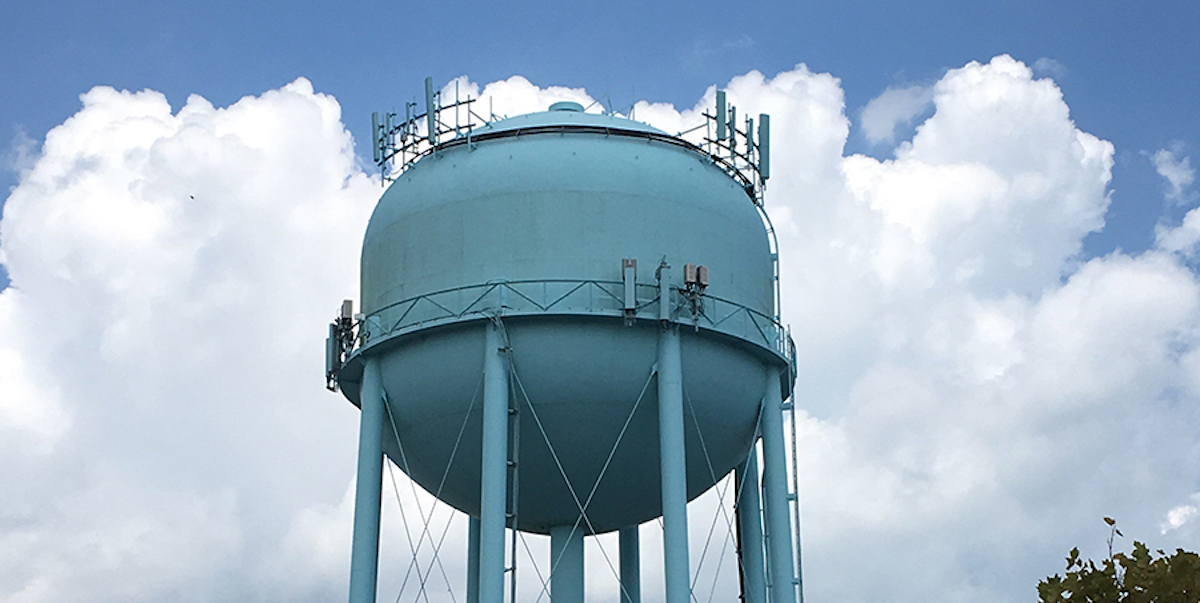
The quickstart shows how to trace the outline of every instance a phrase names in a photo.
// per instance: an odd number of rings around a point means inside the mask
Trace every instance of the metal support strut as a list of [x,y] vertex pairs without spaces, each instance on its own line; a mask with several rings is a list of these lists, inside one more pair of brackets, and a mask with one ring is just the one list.
[[762,401],[762,435],[764,459],[765,513],[767,528],[767,546],[769,570],[771,579],[771,603],[796,603],[792,534],[788,494],[788,485],[782,410],[782,399],[780,383],[780,371],[778,367],[770,367],[767,372],[766,383],[766,393]]
[[[680,334],[677,323],[667,320],[662,322],[658,340],[657,385],[658,396],[662,503],[665,588],[665,603],[689,603],[690,597],[687,520],[686,466],[682,387]],[[670,307],[670,274],[665,265],[660,271],[660,307]]]
[[550,593],[551,603],[584,603],[585,584],[584,579],[584,548],[583,543],[584,531],[580,526],[567,524],[550,527],[552,567]]
[[365,363],[360,399],[361,411],[359,449],[357,470],[349,597],[349,603],[374,603],[376,598],[383,458],[382,441],[384,410],[384,398],[378,358],[368,357]]
[[620,529],[619,534],[619,576],[622,594],[622,603],[641,603],[640,592],[640,557],[639,526],[636,525]]
[[492,320],[487,325],[484,361],[484,385],[482,443],[479,545],[479,580],[478,585],[479,603],[503,603],[505,568],[505,534],[506,526],[509,392],[509,365],[506,345],[498,320]]
[[740,546],[739,551],[742,572],[744,603],[766,603],[767,599],[766,594],[761,506],[760,502],[757,457],[756,449],[752,447],[748,458],[735,469],[735,487],[737,494],[736,513],[738,524]]
[[478,518],[469,517],[468,542],[467,580],[466,603],[479,603],[479,566],[480,522]]

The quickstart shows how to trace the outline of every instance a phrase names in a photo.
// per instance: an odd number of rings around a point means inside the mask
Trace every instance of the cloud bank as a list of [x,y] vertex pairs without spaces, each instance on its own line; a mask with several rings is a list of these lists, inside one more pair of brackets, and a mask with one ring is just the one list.
[[[1061,569],[1061,556],[1074,545],[1097,556],[1107,535],[1099,517],[1117,516],[1125,533],[1163,547],[1200,547],[1195,509],[1200,483],[1200,283],[1188,260],[1200,238],[1200,211],[1158,231],[1158,245],[1142,254],[1080,258],[1081,239],[1105,224],[1114,148],[1075,126],[1058,86],[1008,56],[951,70],[919,99],[933,109],[887,161],[843,153],[850,127],[838,78],[799,67],[770,77],[751,71],[724,86],[740,111],[772,114],[774,159],[766,200],[781,239],[784,311],[797,344],[806,597],[811,601],[1030,600],[1036,579]],[[11,601],[308,600],[341,598],[345,593],[357,410],[320,390],[323,326],[342,298],[356,296],[358,245],[380,186],[358,164],[336,100],[300,81],[220,109],[195,96],[174,113],[161,94],[96,88],[82,97],[83,109],[51,132],[4,207],[0,245],[13,287],[0,293],[0,483],[0,597]],[[517,77],[487,84],[457,81],[501,115],[541,110],[558,99],[593,104],[585,90],[537,86]],[[383,598],[396,592],[419,536],[403,530],[430,512],[431,500],[419,497],[385,508]],[[434,517],[435,535],[448,525],[443,567],[428,564],[428,542],[419,563],[439,600],[448,600],[440,576],[461,573],[461,524],[447,514]],[[633,115],[672,133],[689,128],[712,101],[712,88],[691,109],[639,102]],[[655,555],[646,550],[646,592],[655,593]],[[596,583],[588,593],[615,602],[617,593]],[[608,571],[591,548],[592,575]]]
[[258,567],[274,556],[289,522],[305,507],[340,498],[354,451],[321,441],[354,441],[354,413],[314,393],[322,363],[313,351],[314,325],[321,325],[338,299],[356,291],[355,250],[379,187],[360,171],[336,101],[301,81],[221,109],[194,95],[175,113],[159,93],[96,88],[82,96],[83,109],[48,134],[40,156],[5,204],[0,239],[13,286],[0,293],[0,479],[7,485],[0,492],[0,598],[11,601],[231,600],[266,596]]

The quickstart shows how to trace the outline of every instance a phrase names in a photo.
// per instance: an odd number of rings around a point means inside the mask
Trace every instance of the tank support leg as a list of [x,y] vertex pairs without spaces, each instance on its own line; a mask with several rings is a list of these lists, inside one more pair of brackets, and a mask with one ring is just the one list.
[[688,603],[690,599],[687,518],[686,468],[682,388],[680,334],[676,323],[666,323],[661,330],[658,343],[657,384],[659,415],[662,508],[664,527],[664,541],[665,603]]
[[551,603],[584,603],[584,548],[583,543],[584,531],[581,527],[568,525],[551,526],[551,557],[552,569],[550,594]]
[[507,501],[507,462],[509,398],[509,371],[506,344],[496,321],[488,322],[485,347],[484,368],[485,375],[482,424],[482,443],[479,546],[479,603],[503,603],[505,568],[505,540]]
[[378,358],[368,357],[365,364],[360,398],[361,414],[355,500],[349,596],[349,603],[374,603],[376,598],[383,458],[382,443],[384,412],[384,399]]
[[749,457],[735,469],[735,489],[737,493],[736,513],[739,533],[739,558],[742,571],[743,599],[745,603],[766,603],[765,569],[759,481],[756,450],[752,446]]
[[622,589],[621,603],[641,603],[640,594],[640,556],[639,525],[619,529],[619,576]]
[[475,517],[469,517],[468,544],[467,578],[466,603],[479,603],[479,556],[480,534],[480,520]]
[[767,538],[768,561],[771,580],[771,603],[796,603],[796,596],[790,515],[789,511],[787,473],[782,415],[782,400],[779,368],[772,367],[767,370],[766,391],[762,404],[762,435],[764,456],[765,514],[768,533]]

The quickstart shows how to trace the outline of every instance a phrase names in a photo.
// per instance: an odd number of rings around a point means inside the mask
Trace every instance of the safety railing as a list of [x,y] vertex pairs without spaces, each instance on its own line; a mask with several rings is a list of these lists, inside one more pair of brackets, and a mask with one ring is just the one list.
[[[383,340],[431,327],[497,314],[512,316],[547,314],[609,316],[617,318],[658,320],[660,301],[658,284],[636,284],[636,308],[626,311],[623,282],[614,281],[585,280],[525,280],[521,281],[499,281],[448,289],[412,297],[378,309],[360,319],[355,348],[368,346]],[[794,346],[787,331],[770,316],[735,302],[704,294],[696,294],[682,288],[673,288],[671,292],[672,319],[679,323],[732,336],[767,349],[794,365]]]

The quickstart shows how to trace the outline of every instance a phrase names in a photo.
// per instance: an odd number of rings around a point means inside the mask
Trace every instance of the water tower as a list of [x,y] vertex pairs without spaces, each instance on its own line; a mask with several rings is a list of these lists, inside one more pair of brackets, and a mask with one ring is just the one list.
[[[740,121],[719,91],[715,111],[693,130],[676,136],[613,114],[588,113],[576,102],[555,102],[548,111],[501,119],[479,116],[471,99],[443,99],[426,79],[424,112],[410,102],[403,113],[374,115],[375,157],[390,184],[370,218],[361,256],[361,312],[347,301],[329,330],[327,381],[362,409],[350,589],[350,603],[375,602],[382,465],[385,454],[428,492],[470,516],[468,603],[504,603],[506,529],[550,535],[552,603],[583,603],[584,589],[583,537],[619,530],[621,599],[640,603],[638,525],[662,517],[666,603],[689,603],[687,504],[733,470],[741,494],[736,507],[743,597],[748,603],[796,603],[799,586],[794,472],[789,480],[783,417],[794,380],[793,342],[778,321],[778,257],[761,199],[769,172],[769,121],[766,115]],[[757,447],[762,440],[761,500]]]

